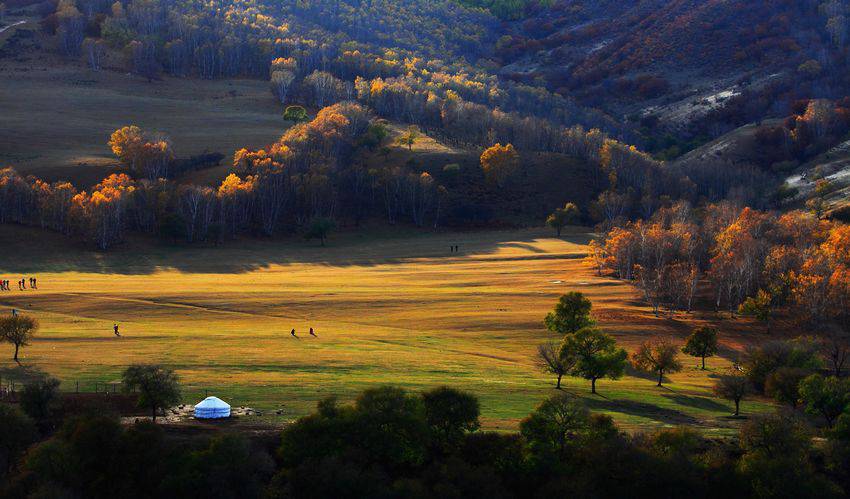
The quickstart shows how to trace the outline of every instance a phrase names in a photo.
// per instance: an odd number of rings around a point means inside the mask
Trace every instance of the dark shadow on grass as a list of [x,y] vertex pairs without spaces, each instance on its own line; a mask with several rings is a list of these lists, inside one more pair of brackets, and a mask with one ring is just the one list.
[[0,367],[0,376],[4,385],[10,380],[19,383],[26,383],[46,376],[47,374],[40,368],[33,364],[29,364],[24,361],[19,364],[15,364],[7,367]]
[[[327,247],[320,247],[296,235],[272,238],[246,237],[215,246],[206,243],[169,245],[150,238],[132,235],[123,243],[105,252],[96,251],[86,244],[49,231],[0,223],[0,240],[4,241],[4,256],[0,264],[0,276],[28,276],[42,272],[63,272],[68,271],[131,275],[147,275],[162,269],[172,269],[189,273],[222,273],[239,274],[278,265],[307,263],[333,267],[389,265],[413,262],[422,259],[447,262],[565,260],[584,258],[581,254],[564,253],[548,254],[534,245],[535,240],[552,237],[546,230],[538,229],[505,231],[493,230],[478,232],[434,232],[409,228],[390,229],[384,228],[344,231],[332,236]],[[521,248],[528,254],[494,256],[496,252],[506,247]],[[567,240],[582,244],[589,238],[588,234],[564,235]],[[460,244],[461,253],[450,253],[449,246]],[[612,280],[611,286],[620,284]]]
[[674,395],[664,395],[664,397],[679,405],[710,411],[728,411],[728,406],[710,398],[676,394]]
[[636,369],[633,365],[627,364],[625,368],[625,373],[627,376],[634,377],[645,380],[650,381],[657,384],[658,377],[656,373],[652,373]]
[[593,411],[604,411],[624,413],[635,416],[643,417],[667,424],[676,425],[699,425],[702,423],[698,419],[676,410],[659,407],[650,403],[627,400],[616,400],[604,399],[592,396],[582,398],[588,408]]

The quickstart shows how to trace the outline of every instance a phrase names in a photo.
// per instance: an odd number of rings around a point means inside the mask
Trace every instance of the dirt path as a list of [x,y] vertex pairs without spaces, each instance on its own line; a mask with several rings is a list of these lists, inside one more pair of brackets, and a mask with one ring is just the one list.
[[0,34],[13,27],[18,26],[27,22],[26,20],[20,20],[8,26],[0,28]]

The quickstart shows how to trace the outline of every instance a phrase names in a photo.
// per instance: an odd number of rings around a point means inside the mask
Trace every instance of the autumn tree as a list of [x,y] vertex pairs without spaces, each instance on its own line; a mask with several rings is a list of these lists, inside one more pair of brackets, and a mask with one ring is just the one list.
[[702,370],[706,370],[705,359],[716,354],[718,349],[717,330],[709,326],[702,326],[695,329],[687,339],[685,345],[682,349],[682,352],[688,355],[701,358],[702,364]]
[[739,416],[740,412],[740,403],[745,396],[750,392],[750,383],[746,376],[736,372],[728,374],[719,376],[713,388],[714,393],[718,396],[734,402],[735,406],[734,416]]
[[320,108],[330,105],[345,99],[347,96],[348,90],[345,83],[330,73],[324,71],[316,70],[304,79],[304,85],[310,89],[315,105]]
[[411,151],[413,146],[420,137],[421,135],[419,128],[414,125],[410,125],[405,132],[400,135],[396,140],[397,144],[405,146]]
[[561,296],[553,311],[545,317],[544,322],[547,328],[551,331],[562,335],[571,334],[581,329],[594,325],[595,323],[591,316],[592,302],[582,294],[584,293],[574,291]]
[[506,183],[519,169],[519,155],[512,144],[502,145],[498,143],[482,152],[480,159],[480,163],[485,176],[499,187],[504,187]]
[[575,365],[571,370],[571,374],[591,381],[591,392],[596,395],[596,381],[601,378],[618,379],[623,375],[627,361],[628,355],[624,349],[617,347],[614,338],[593,327],[585,327],[572,334],[565,336],[562,344],[560,353],[562,357],[575,359]]
[[56,8],[56,18],[58,23],[57,34],[60,42],[60,46],[66,55],[78,55],[80,47],[83,41],[85,29],[85,18],[77,8],[73,0],[60,0]]
[[126,174],[112,174],[92,189],[91,195],[84,191],[79,193],[72,198],[71,203],[70,215],[78,231],[85,237],[95,242],[99,249],[106,250],[121,240],[123,231],[126,224],[126,215],[130,201],[136,189],[135,183]]
[[106,43],[101,39],[97,39],[88,37],[83,40],[82,45],[83,54],[91,70],[97,71],[101,69],[102,60],[106,52]]
[[20,348],[29,345],[29,343],[37,331],[39,327],[38,321],[31,316],[20,314],[0,317],[0,338],[15,346],[13,361],[20,363],[18,357]]
[[173,157],[170,143],[163,137],[149,135],[136,126],[125,126],[113,132],[108,143],[114,153],[131,171],[152,181],[168,175],[168,167]]
[[601,277],[606,265],[607,256],[606,254],[605,247],[598,241],[595,239],[588,244],[588,255],[585,260],[588,263],[596,270],[597,276]]
[[572,225],[578,222],[580,214],[578,207],[573,203],[567,202],[564,207],[556,209],[554,212],[547,217],[546,224],[550,227],[556,230],[557,237],[561,237],[561,232],[564,226],[568,225]]
[[277,58],[271,61],[270,70],[270,79],[273,91],[283,105],[286,103],[287,97],[292,87],[296,77],[298,67],[297,62],[294,58]]
[[654,341],[647,341],[641,344],[637,351],[632,354],[632,363],[637,369],[658,374],[658,381],[657,386],[662,387],[663,377],[665,373],[674,373],[681,370],[682,365],[677,358],[679,348],[671,342],[664,339]]

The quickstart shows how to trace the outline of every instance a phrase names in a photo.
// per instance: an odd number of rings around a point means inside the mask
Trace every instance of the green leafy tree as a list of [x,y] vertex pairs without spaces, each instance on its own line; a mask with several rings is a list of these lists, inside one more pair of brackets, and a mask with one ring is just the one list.
[[804,369],[811,371],[821,368],[823,364],[816,345],[810,339],[800,338],[792,341],[783,340],[769,341],[747,348],[746,355],[743,360],[743,369],[755,389],[763,392],[767,376],[781,367],[788,367]]
[[173,370],[156,365],[139,365],[129,366],[124,372],[122,378],[124,389],[128,393],[138,391],[138,406],[150,409],[153,421],[155,422],[158,409],[162,409],[172,406],[181,400],[181,395],[178,376]]
[[686,343],[682,350],[682,352],[688,355],[701,358],[702,362],[702,370],[706,370],[705,359],[708,357],[714,356],[718,351],[717,329],[707,326],[702,326],[694,330],[691,335],[687,338]]
[[216,247],[220,244],[224,235],[224,226],[220,223],[216,222],[210,224],[208,228],[207,235],[207,240],[212,242]]
[[580,292],[571,292],[561,296],[553,311],[545,317],[544,322],[547,328],[551,331],[562,335],[574,333],[583,328],[595,325],[595,321],[592,319],[590,314],[592,307],[592,302]]
[[422,399],[411,394],[400,388],[387,386],[366,390],[355,401],[354,433],[353,437],[356,441],[357,447],[377,462],[388,462],[403,465],[417,465],[422,463],[426,456],[427,435],[429,431]]
[[389,134],[389,130],[385,122],[381,121],[377,121],[371,124],[370,124],[367,130],[359,139],[359,144],[366,147],[370,150],[373,151],[382,146]]
[[750,484],[754,497],[762,498],[795,497],[841,497],[840,491],[830,482],[815,471],[809,457],[811,453],[811,434],[805,424],[793,415],[786,412],[757,416],[744,423],[740,433],[740,444],[744,454],[739,463],[739,469]]
[[12,405],[0,404],[0,441],[0,483],[12,471],[25,451],[34,441],[36,437],[36,429],[34,423],[28,416]]
[[780,403],[788,405],[795,409],[799,403],[799,386],[801,381],[810,375],[810,370],[790,367],[781,367],[768,375],[765,381],[765,394]]
[[28,315],[19,314],[4,317],[0,317],[0,338],[15,346],[13,360],[19,364],[19,351],[21,347],[27,346],[39,328],[38,320]]
[[303,106],[297,105],[290,105],[292,106],[287,106],[284,112],[283,117],[286,121],[297,123],[303,122],[308,120],[309,118],[307,111]]
[[479,427],[480,403],[474,395],[448,387],[438,387],[422,394],[426,421],[436,441],[446,450],[456,447],[457,445],[467,433],[476,431]]
[[571,371],[571,374],[591,381],[591,392],[596,395],[596,381],[601,378],[618,379],[623,375],[627,363],[628,355],[624,349],[617,347],[614,338],[593,327],[585,327],[573,334],[565,337],[561,347],[561,356],[575,359],[575,364]]
[[658,381],[657,386],[662,387],[663,377],[665,373],[674,373],[681,370],[682,366],[677,357],[679,351],[678,347],[669,341],[664,339],[653,342],[644,342],[632,356],[632,360],[633,364],[637,369],[658,374]]
[[328,236],[336,227],[336,223],[333,219],[322,217],[318,217],[313,219],[312,219],[304,235],[307,240],[316,239],[320,239],[322,247],[323,245],[324,247]]
[[546,225],[556,230],[557,237],[560,237],[564,226],[576,224],[579,220],[580,212],[578,208],[574,203],[568,202],[563,208],[559,208],[547,217]]
[[42,432],[48,431],[52,426],[60,406],[59,393],[60,381],[54,378],[43,377],[26,384],[20,396],[20,405],[22,410],[36,422]]
[[740,415],[740,404],[743,399],[751,390],[749,381],[745,375],[734,372],[729,374],[719,376],[715,383],[713,390],[716,395],[722,398],[733,401],[735,405],[734,417]]
[[825,377],[819,374],[813,374],[802,380],[799,385],[799,395],[807,413],[822,416],[831,429],[835,421],[847,406],[850,394],[850,381],[831,376]]
[[759,290],[755,297],[748,297],[739,307],[738,311],[741,315],[753,317],[759,321],[765,323],[769,335],[770,331],[770,322],[772,311],[772,298],[771,294],[763,290]]
[[534,412],[521,422],[520,431],[527,440],[535,453],[546,455],[553,455],[561,458],[565,458],[570,448],[590,426],[590,414],[586,407],[574,397],[562,392],[543,401]]
[[172,244],[176,244],[179,238],[185,234],[186,226],[183,217],[175,213],[169,213],[163,217],[159,224],[159,236],[163,239],[172,242]]

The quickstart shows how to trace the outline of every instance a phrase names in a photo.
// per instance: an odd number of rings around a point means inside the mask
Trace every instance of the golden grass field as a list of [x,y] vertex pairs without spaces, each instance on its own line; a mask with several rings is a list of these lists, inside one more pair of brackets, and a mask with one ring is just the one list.
[[[464,233],[344,233],[334,236],[326,249],[299,239],[279,241],[244,240],[218,247],[170,247],[139,240],[108,254],[69,248],[66,239],[36,230],[0,225],[4,253],[0,260],[0,274],[15,281],[22,276],[37,275],[40,289],[0,293],[0,307],[15,307],[39,318],[42,329],[31,345],[23,350],[23,367],[14,366],[11,347],[0,348],[4,380],[43,371],[62,379],[65,389],[118,380],[123,367],[136,362],[162,363],[174,367],[182,378],[188,402],[194,402],[208,390],[235,405],[248,405],[268,412],[283,407],[285,421],[310,411],[318,399],[334,394],[348,401],[362,389],[388,383],[419,391],[446,384],[476,393],[481,400],[486,428],[511,429],[545,397],[554,393],[552,377],[539,371],[534,356],[537,344],[557,338],[542,327],[542,319],[563,292],[577,289],[591,297],[599,323],[631,351],[641,340],[659,334],[683,338],[694,324],[694,317],[655,318],[630,285],[596,275],[582,260],[589,234],[575,233],[558,240],[542,229]],[[728,360],[741,346],[741,335],[721,326],[725,359],[710,359],[707,373],[696,369],[696,359],[685,358],[686,368],[659,389],[650,376],[634,373],[619,381],[599,381],[599,397],[589,395],[589,381],[565,378],[565,389],[583,397],[591,409],[609,413],[629,430],[684,423],[725,435],[738,423],[728,418],[732,405],[710,396],[711,377],[729,366]],[[767,410],[766,402],[745,401],[744,412]],[[113,337],[112,323],[119,322],[123,337]],[[450,254],[448,246],[460,243],[460,254]],[[300,340],[290,337],[290,328],[296,328]],[[318,339],[306,334],[314,326]]]

